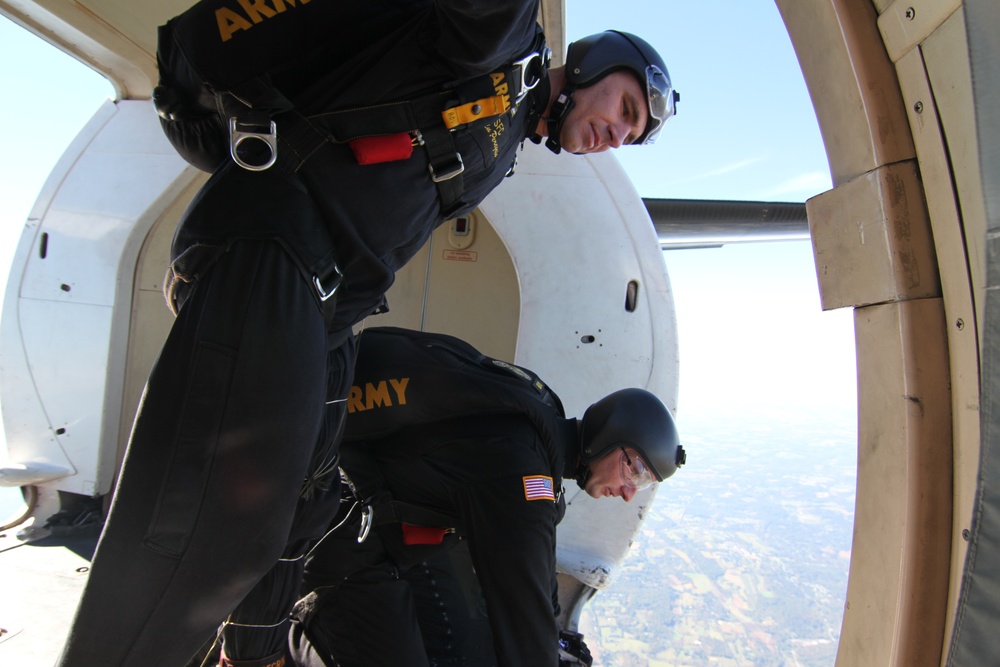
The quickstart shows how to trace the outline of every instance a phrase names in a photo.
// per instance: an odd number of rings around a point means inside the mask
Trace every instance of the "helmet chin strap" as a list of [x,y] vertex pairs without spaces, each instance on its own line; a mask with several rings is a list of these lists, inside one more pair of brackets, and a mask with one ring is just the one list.
[[[573,98],[576,86],[568,86],[561,91],[551,107],[551,115],[541,117],[546,122],[548,135],[545,141],[545,146],[555,154],[559,155],[562,149],[559,139],[564,120],[575,104]],[[531,139],[536,143],[540,143],[541,137],[536,136]]]
[[578,485],[582,490],[586,490],[586,484],[592,474],[589,464],[585,463],[581,460],[575,472],[575,478]]

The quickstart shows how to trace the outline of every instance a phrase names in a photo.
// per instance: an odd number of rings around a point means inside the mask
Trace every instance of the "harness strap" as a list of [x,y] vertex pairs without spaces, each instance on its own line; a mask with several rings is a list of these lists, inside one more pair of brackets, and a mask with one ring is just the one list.
[[441,199],[443,216],[447,219],[464,206],[461,199],[464,192],[463,174],[465,167],[461,154],[456,150],[452,133],[441,123],[422,132],[423,144],[428,154],[428,168],[431,179],[436,185]]
[[[307,116],[294,109],[292,103],[266,80],[257,76],[225,95],[220,105],[229,117],[230,153],[240,167],[257,171],[275,166],[286,173],[296,173],[326,142],[345,143],[359,138],[409,133],[427,150],[429,175],[437,187],[445,218],[464,207],[463,158],[456,148],[451,132],[471,123],[483,121],[509,112],[516,113],[519,104],[544,77],[551,54],[540,31],[528,54],[499,71],[481,76],[460,84],[456,89],[428,94],[411,100],[333,111]],[[243,158],[240,152],[240,142],[251,141],[255,154],[252,160]]]
[[294,110],[280,118],[280,133],[277,144],[278,148],[276,164],[276,168],[286,173],[296,173],[312,155],[322,148],[330,139],[329,135],[303,115],[298,110]]
[[454,98],[452,92],[446,91],[411,100],[381,105],[328,112],[307,117],[296,111],[283,115],[279,120],[280,133],[277,139],[277,168],[287,173],[296,173],[307,160],[327,142],[344,143],[360,138],[411,132],[427,151],[430,177],[438,189],[445,218],[465,205],[460,201],[465,188],[461,176],[464,166],[461,155],[456,149],[453,136],[444,123],[441,112]]
[[327,139],[335,143],[344,143],[357,138],[415,131],[443,123],[441,114],[443,109],[455,100],[453,91],[442,91],[410,100],[327,112],[312,115],[306,118],[313,127],[326,135]]
[[371,504],[374,511],[373,525],[378,526],[393,523],[405,523],[418,526],[449,527],[454,527],[457,522],[455,517],[420,506],[402,502],[392,498],[391,494],[386,492],[379,495]]
[[228,94],[246,108],[269,112],[273,115],[294,109],[294,104],[272,84],[270,77],[265,75],[251,78],[229,89]]

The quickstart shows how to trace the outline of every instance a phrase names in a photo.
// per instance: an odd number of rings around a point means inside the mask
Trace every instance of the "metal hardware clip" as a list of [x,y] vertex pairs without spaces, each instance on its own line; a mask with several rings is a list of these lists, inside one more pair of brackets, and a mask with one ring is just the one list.
[[[276,124],[272,119],[269,132],[262,132],[242,131],[237,128],[239,124],[236,117],[232,115],[229,119],[230,147],[230,154],[233,160],[241,167],[248,170],[257,172],[266,170],[275,164],[277,157],[277,133]],[[256,165],[248,163],[239,156],[238,149],[243,142],[252,139],[261,141],[269,148],[270,154],[269,158],[263,165]]]

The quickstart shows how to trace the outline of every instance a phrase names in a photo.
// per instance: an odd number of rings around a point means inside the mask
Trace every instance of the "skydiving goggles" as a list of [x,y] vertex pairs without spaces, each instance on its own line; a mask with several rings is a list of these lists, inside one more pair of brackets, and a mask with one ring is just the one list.
[[672,87],[669,77],[657,65],[648,65],[645,70],[646,80],[646,95],[650,114],[645,135],[636,140],[635,144],[652,144],[656,139],[666,121],[676,113],[676,103],[679,99],[679,95]]
[[651,471],[638,455],[633,458],[629,456],[625,448],[621,446],[620,468],[622,478],[626,486],[637,490],[641,490],[647,488],[655,481]]

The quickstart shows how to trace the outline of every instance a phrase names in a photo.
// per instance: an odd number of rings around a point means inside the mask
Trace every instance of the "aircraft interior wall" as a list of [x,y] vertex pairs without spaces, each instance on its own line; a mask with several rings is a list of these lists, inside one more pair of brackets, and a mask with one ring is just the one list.
[[942,665],[958,608],[979,463],[979,340],[994,334],[980,325],[984,302],[982,250],[984,222],[963,8],[960,2],[819,1],[806,3],[778,2],[810,91],[825,142],[835,187],[807,202],[823,308],[854,307],[859,379],[859,463],[854,545],[837,665]]
[[1000,458],[997,451],[1000,446],[1000,362],[997,335],[1000,330],[1000,302],[997,288],[1000,284],[1000,248],[998,244],[1000,228],[1000,85],[995,68],[1000,59],[1000,41],[997,30],[1000,25],[1000,6],[992,0],[966,0],[963,7],[969,48],[974,118],[986,232],[983,259],[985,263],[984,289],[985,301],[982,331],[982,444],[973,514],[976,519],[960,529],[969,546],[953,635],[946,657],[948,667],[988,664],[995,660],[995,630],[1000,622],[1000,567],[995,555],[1000,549]]

